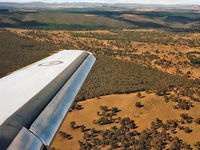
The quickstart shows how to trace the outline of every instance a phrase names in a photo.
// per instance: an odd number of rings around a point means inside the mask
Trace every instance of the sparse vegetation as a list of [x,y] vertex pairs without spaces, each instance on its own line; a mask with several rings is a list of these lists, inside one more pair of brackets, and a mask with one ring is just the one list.
[[[164,149],[167,147],[171,147],[168,149],[180,149],[182,148],[191,149],[191,145],[186,143],[181,139],[175,136],[174,138],[172,135],[177,133],[176,128],[178,127],[179,121],[177,120],[169,120],[165,123],[157,117],[155,121],[152,121],[151,126],[151,128],[149,128],[140,132],[136,131],[137,127],[133,119],[132,121],[129,117],[123,118],[118,117],[116,124],[109,129],[99,131],[95,129],[90,130],[92,131],[84,132],[84,136],[83,141],[79,141],[80,150],[81,149],[97,149],[105,147],[113,149],[114,148],[127,148],[134,149],[138,148],[143,149],[150,149],[154,148],[159,149]],[[187,133],[191,133],[192,131],[189,127],[185,127],[184,130]],[[197,148],[199,145],[197,142],[195,145]],[[171,133],[168,132],[168,130],[171,130]],[[99,125],[103,125],[105,124],[101,124]]]
[[[34,13],[21,13],[13,11],[3,11],[0,15],[0,20],[2,29],[0,29],[0,51],[1,55],[0,64],[0,77],[49,55],[56,50],[67,49],[83,49],[91,52],[96,56],[97,60],[92,70],[83,86],[70,110],[71,120],[68,122],[67,118],[57,136],[64,144],[79,145],[79,149],[190,149],[194,148],[199,149],[200,145],[198,134],[196,134],[199,129],[200,119],[196,115],[198,111],[200,99],[199,49],[200,45],[199,41],[200,34],[197,32],[192,33],[191,31],[198,31],[200,26],[194,30],[190,25],[195,25],[199,17],[198,13],[158,12],[146,12],[122,11],[92,11],[60,12],[39,11]],[[129,111],[117,104],[118,96],[105,105],[102,101],[106,99],[105,95],[118,94],[125,94],[124,97],[132,94],[129,93],[134,93],[130,100],[130,107],[126,105],[125,99],[121,99],[123,106],[131,108],[130,113],[124,113]],[[90,98],[94,101],[98,101],[99,108],[90,115],[87,105]],[[28,28],[28,30],[10,29],[4,29],[6,27]],[[179,30],[173,26],[174,21],[179,23],[180,27]],[[87,116],[86,120],[80,117],[84,112]],[[192,141],[184,136],[189,136],[198,140]],[[74,114],[78,114],[78,121],[74,119]],[[45,29],[68,29],[64,30],[45,30]],[[141,21],[145,16],[148,22]],[[153,117],[146,113],[154,113]],[[50,149],[57,149],[55,145]],[[183,26],[181,20],[185,22]],[[91,123],[87,123],[90,118]],[[166,21],[171,23],[165,24]],[[137,20],[139,16],[141,20]],[[187,28],[187,32],[183,31]],[[51,21],[49,17],[53,18]]]
[[200,52],[190,52],[186,54],[188,55],[187,56],[191,63],[194,64],[200,64]]

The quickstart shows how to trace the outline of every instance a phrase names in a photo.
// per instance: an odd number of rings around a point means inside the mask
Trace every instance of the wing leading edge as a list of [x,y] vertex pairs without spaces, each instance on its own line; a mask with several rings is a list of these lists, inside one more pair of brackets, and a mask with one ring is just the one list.
[[95,61],[95,57],[89,52],[74,50],[65,50],[33,64],[27,67],[15,72],[10,75],[0,79],[0,111],[5,113],[0,114],[0,149],[43,149],[44,147],[48,148],[55,134],[63,120],[81,86],[86,78]]

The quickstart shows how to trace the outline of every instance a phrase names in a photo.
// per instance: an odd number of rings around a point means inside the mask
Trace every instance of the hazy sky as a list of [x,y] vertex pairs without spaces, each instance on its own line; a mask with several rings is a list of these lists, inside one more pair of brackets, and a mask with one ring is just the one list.
[[40,1],[45,2],[59,2],[57,3],[62,2],[98,2],[115,3],[133,3],[150,4],[167,4],[165,5],[172,4],[196,4],[200,5],[200,0],[19,0],[21,1],[17,0],[0,0],[0,2],[36,2]]

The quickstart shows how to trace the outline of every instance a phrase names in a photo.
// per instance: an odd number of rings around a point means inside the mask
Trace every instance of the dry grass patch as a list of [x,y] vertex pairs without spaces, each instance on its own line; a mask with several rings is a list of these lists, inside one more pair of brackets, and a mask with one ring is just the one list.
[[[198,117],[199,112],[200,108],[200,104],[198,103],[195,104],[195,107],[188,111],[181,111],[173,109],[173,102],[165,103],[163,96],[158,96],[152,93],[149,94],[145,92],[141,92],[143,98],[138,98],[137,93],[129,94],[113,95],[105,96],[98,98],[90,99],[82,102],[78,102],[85,108],[82,110],[76,110],[72,112],[68,113],[68,114],[59,131],[64,131],[69,134],[73,136],[73,140],[65,140],[58,134],[51,146],[61,150],[72,149],[79,149],[78,140],[83,141],[83,134],[80,129],[71,129],[70,124],[72,121],[76,121],[76,125],[84,125],[88,128],[94,128],[98,130],[102,130],[109,129],[114,125],[119,126],[115,123],[106,125],[102,125],[94,124],[92,120],[96,120],[100,117],[97,114],[98,111],[100,111],[100,106],[106,106],[109,108],[116,107],[122,111],[118,112],[116,117],[122,117],[120,118],[129,117],[133,119],[138,127],[136,130],[140,132],[147,128],[150,128],[151,122],[158,118],[165,122],[168,120],[176,120],[176,119],[180,120],[180,113],[187,113],[194,118]],[[177,136],[182,139],[189,144],[193,144],[198,141],[200,141],[200,135],[198,131],[200,130],[200,126],[196,125],[193,121],[193,123],[184,125],[184,126],[188,126],[194,131],[191,133],[185,133],[182,129],[182,131],[178,130],[177,129],[178,133],[172,136]],[[135,104],[138,100],[144,107],[138,108],[135,105]]]

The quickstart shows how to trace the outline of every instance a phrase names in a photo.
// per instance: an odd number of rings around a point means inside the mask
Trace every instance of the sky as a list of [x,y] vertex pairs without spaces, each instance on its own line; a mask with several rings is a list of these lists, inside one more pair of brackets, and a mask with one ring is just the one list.
[[189,4],[189,5],[193,4],[200,5],[200,0],[19,0],[21,1],[17,0],[0,0],[0,2],[39,2],[37,1],[43,2],[47,2],[51,3],[55,2],[59,3],[66,2],[90,2],[94,3],[96,2],[100,3],[98,2],[107,3],[132,3],[149,4],[163,4],[167,5],[174,4]]

